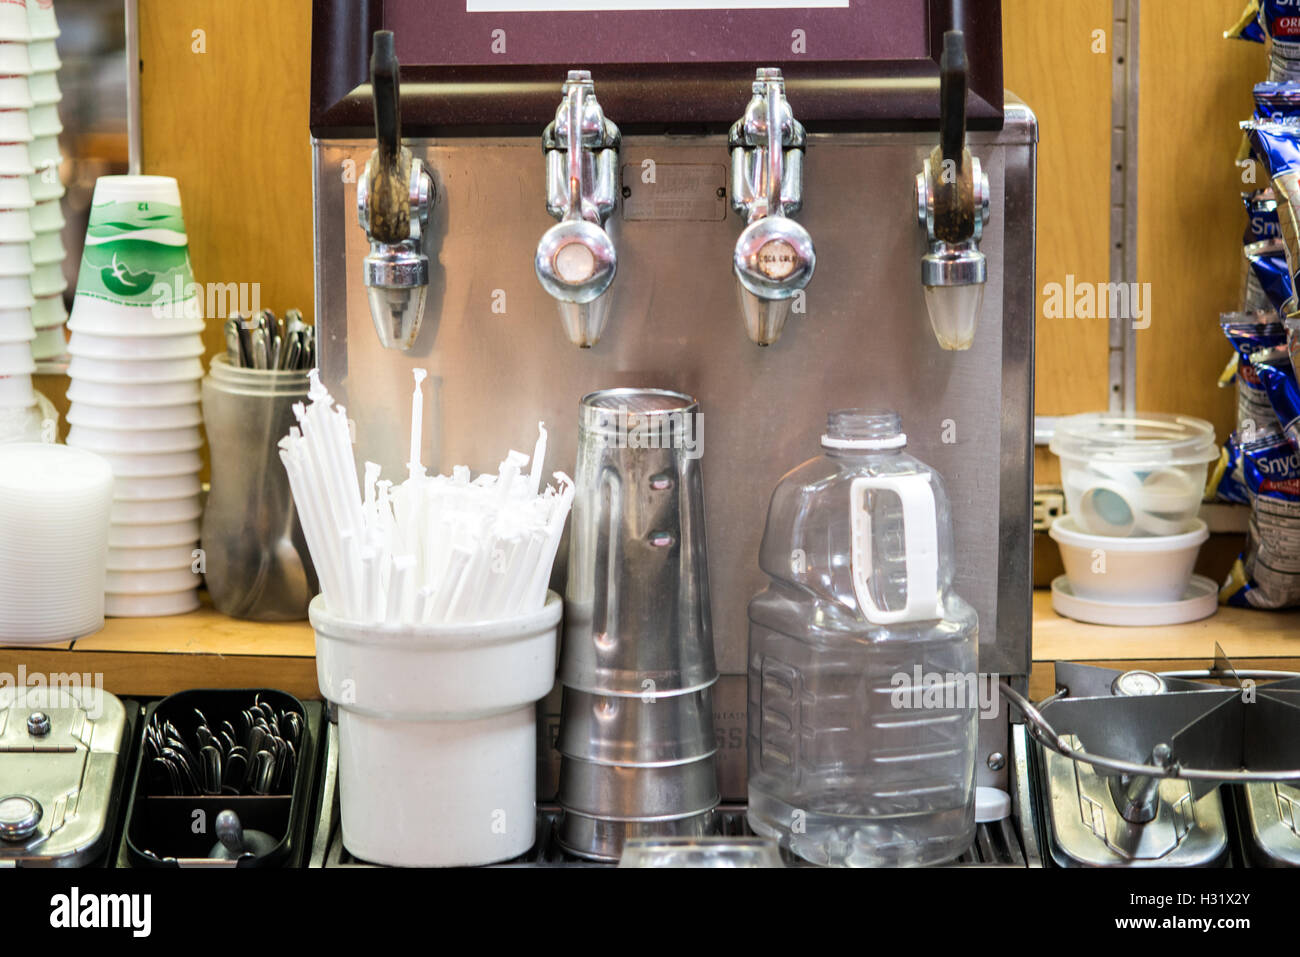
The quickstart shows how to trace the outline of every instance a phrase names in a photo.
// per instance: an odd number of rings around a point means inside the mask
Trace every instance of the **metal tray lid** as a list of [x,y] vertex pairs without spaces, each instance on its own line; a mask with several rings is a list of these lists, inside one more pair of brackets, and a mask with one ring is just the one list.
[[114,785],[125,743],[126,710],[118,698],[96,687],[0,687],[0,866],[79,866],[96,856],[109,830]]

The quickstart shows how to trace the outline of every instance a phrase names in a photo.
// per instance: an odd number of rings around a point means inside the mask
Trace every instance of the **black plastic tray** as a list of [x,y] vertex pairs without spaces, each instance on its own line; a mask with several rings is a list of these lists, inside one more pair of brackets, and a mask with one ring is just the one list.
[[198,708],[213,722],[234,718],[238,712],[252,704],[255,694],[278,710],[294,710],[303,716],[304,724],[292,794],[285,795],[227,796],[156,796],[148,794],[143,765],[144,748],[139,747],[135,756],[125,830],[125,858],[134,867],[213,866],[207,857],[217,840],[214,826],[217,815],[225,809],[236,811],[244,828],[264,831],[279,839],[275,849],[262,859],[242,859],[234,866],[247,867],[301,866],[307,851],[309,817],[319,761],[322,709],[319,702],[303,702],[284,692],[272,689],[195,689],[176,693],[147,706],[137,738],[158,713],[188,734],[194,722],[193,709]]

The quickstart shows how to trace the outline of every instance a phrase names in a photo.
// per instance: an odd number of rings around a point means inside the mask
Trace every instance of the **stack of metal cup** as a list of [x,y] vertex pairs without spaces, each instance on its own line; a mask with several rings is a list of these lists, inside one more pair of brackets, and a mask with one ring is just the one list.
[[576,492],[571,521],[565,633],[559,676],[564,695],[558,745],[562,758],[558,799],[565,811],[558,838],[567,851],[592,860],[618,861],[627,837],[708,834],[718,802],[711,689],[717,678],[712,639],[699,442],[702,434],[697,400],[681,393],[650,389],[613,389],[589,394],[581,400]]

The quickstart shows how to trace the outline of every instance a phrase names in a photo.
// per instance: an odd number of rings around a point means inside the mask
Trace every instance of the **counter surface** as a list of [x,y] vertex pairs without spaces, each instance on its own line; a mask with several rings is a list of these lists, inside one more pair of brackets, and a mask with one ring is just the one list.
[[[206,605],[192,614],[164,618],[110,619],[99,633],[76,641],[32,646],[0,645],[0,674],[14,676],[24,666],[27,673],[103,673],[105,689],[121,694],[162,695],[189,688],[271,686],[305,698],[318,698],[312,629],[306,622],[260,623],[230,619]],[[1052,692],[1054,660],[1088,661],[1102,666],[1166,670],[1207,667],[1213,658],[1216,641],[1240,667],[1300,670],[1300,611],[1274,613],[1222,608],[1211,618],[1183,625],[1135,629],[1081,624],[1055,615],[1048,591],[1036,591],[1034,597],[1033,671],[1029,688],[1035,701]]]

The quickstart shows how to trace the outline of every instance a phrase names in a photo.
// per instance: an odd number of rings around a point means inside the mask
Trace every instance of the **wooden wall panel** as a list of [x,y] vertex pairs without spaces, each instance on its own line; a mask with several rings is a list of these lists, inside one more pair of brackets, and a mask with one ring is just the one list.
[[1238,122],[1251,116],[1253,85],[1267,76],[1266,58],[1263,46],[1221,39],[1237,5],[1216,0],[1149,0],[1143,3],[1140,57],[1139,281],[1151,283],[1152,307],[1150,328],[1138,331],[1138,406],[1144,410],[1182,412],[1214,421],[1221,440],[1232,430],[1234,404],[1230,390],[1217,390],[1215,382],[1230,352],[1217,324],[1219,313],[1238,307],[1244,213],[1240,200],[1241,178],[1234,162],[1241,139]]
[[[1111,38],[1112,0],[1080,0],[1067,4],[1028,0],[1003,0],[1005,86],[1028,104],[1039,120],[1037,272],[1040,305],[1037,313],[1035,411],[1041,415],[1055,415],[1107,406],[1107,322],[1095,319],[1042,318],[1042,288],[1049,282],[1065,283],[1068,275],[1092,282],[1107,282],[1109,270],[1110,140],[1111,134]],[[1036,480],[1053,481],[1057,474],[1055,458],[1040,449],[1036,465]],[[1095,30],[1105,31],[1105,52],[1093,52]]]
[[[179,180],[196,280],[202,283],[258,283],[261,305],[280,312],[300,307],[309,318],[313,313],[311,166],[308,128],[310,0],[139,0],[144,173],[175,176]],[[223,348],[220,317],[209,317],[205,339],[209,355]]]

